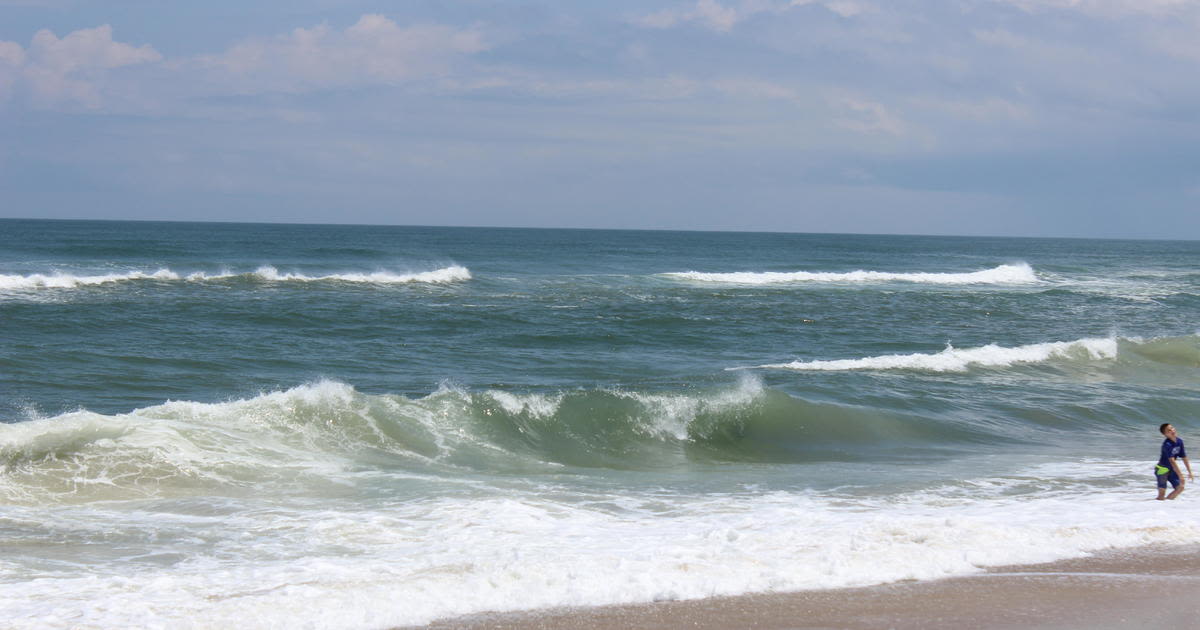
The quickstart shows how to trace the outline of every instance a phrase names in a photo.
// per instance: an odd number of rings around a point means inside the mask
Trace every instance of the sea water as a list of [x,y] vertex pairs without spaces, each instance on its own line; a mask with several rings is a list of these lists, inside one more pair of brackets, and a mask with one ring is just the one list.
[[637,602],[862,585],[967,574],[992,566],[1076,557],[1103,549],[1200,542],[1200,496],[1155,503],[1152,470],[1164,421],[1200,438],[1200,243],[890,236],[0,220],[0,628],[385,628],[482,611]]

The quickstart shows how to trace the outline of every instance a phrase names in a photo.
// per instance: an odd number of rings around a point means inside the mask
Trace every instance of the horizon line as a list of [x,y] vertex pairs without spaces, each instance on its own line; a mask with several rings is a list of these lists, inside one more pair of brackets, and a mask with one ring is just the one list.
[[810,232],[783,230],[676,228],[631,228],[478,225],[459,225],[316,222],[302,221],[254,221],[183,219],[144,219],[0,217],[0,221],[29,221],[89,223],[151,223],[217,225],[289,226],[304,227],[359,227],[524,230],[598,231],[627,232],[762,234],[791,235],[836,236],[958,238],[1066,240],[1179,242],[1184,243],[1196,242],[1200,239],[1153,237],[1129,237],[1063,236],[903,233],[881,232]]

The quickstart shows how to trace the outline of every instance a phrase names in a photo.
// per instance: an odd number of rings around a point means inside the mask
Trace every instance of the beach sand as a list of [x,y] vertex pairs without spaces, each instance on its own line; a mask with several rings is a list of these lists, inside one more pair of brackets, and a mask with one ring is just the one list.
[[481,614],[440,621],[425,627],[440,630],[610,630],[630,628],[661,630],[681,628],[722,629],[754,628],[758,629],[827,628],[863,629],[1066,628],[1111,629],[1157,627],[1200,628],[1200,547],[1187,546],[1105,552],[1088,558],[1036,565],[999,567],[982,574],[932,581],[899,583],[869,587],[740,596],[646,604]]

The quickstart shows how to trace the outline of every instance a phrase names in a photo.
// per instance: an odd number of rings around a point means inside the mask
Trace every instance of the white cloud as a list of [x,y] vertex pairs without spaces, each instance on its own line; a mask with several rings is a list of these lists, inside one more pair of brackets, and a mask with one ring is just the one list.
[[713,0],[699,0],[696,7],[696,14],[699,19],[708,23],[711,28],[720,31],[729,31],[744,16],[739,16],[738,11],[732,8],[722,6]]
[[648,28],[667,29],[686,22],[699,22],[714,30],[721,32],[727,32],[732,29],[735,24],[746,17],[747,12],[724,6],[712,0],[698,0],[693,7],[686,9],[667,9],[643,16],[636,17],[631,20],[634,24]]
[[841,106],[842,110],[841,115],[834,119],[835,123],[850,130],[865,134],[882,133],[899,136],[906,135],[906,126],[900,118],[890,112],[884,105],[880,103],[848,96],[840,98],[836,104]]
[[11,67],[19,67],[23,65],[25,61],[25,54],[23,49],[19,44],[12,42],[0,41],[0,64],[4,64]]
[[[825,7],[834,13],[844,18],[850,18],[864,13],[869,9],[869,5],[851,0],[834,0],[822,3]],[[812,0],[793,0],[793,5],[808,4]]]
[[26,84],[34,101],[45,105],[66,104],[79,104],[93,108],[100,106],[108,72],[117,68],[161,61],[162,56],[149,45],[137,47],[113,40],[112,26],[103,25],[93,28],[73,31],[61,39],[47,29],[40,30],[34,36],[28,50],[13,42],[0,42],[0,98],[11,94],[17,84]]
[[635,17],[630,20],[633,24],[648,28],[665,29],[688,23],[697,23],[719,32],[730,32],[738,23],[756,15],[766,13],[779,14],[796,7],[811,5],[823,6],[828,10],[844,18],[854,17],[869,10],[869,5],[852,0],[792,0],[785,2],[777,2],[770,0],[744,0],[735,6],[722,5],[714,0],[698,0],[692,7],[677,9],[667,9],[641,16]]
[[20,69],[24,66],[26,56],[22,47],[14,42],[0,41],[0,102],[4,101],[9,95],[18,77]]
[[1167,15],[1183,10],[1200,8],[1200,4],[1195,0],[996,0],[996,1],[1016,6],[1028,12],[1034,12],[1048,10],[1074,10],[1082,13],[1106,17],[1120,17],[1136,14],[1147,14],[1157,16]]
[[487,49],[482,33],[476,28],[460,29],[438,25],[421,25],[402,27],[382,15],[368,14],[361,17],[357,23],[341,31],[322,25],[311,28],[298,28],[287,34],[268,39],[246,41],[236,45],[219,55],[202,57],[200,63],[215,73],[218,81],[235,83],[243,91],[303,91],[320,88],[378,83],[391,84],[445,73],[456,58]]
[[1140,43],[1145,50],[1193,63],[1200,60],[1200,0],[991,0],[1016,7],[1028,13],[1055,11],[1073,12],[1086,17],[1113,20],[1122,24],[1126,37],[1124,49],[1127,56],[1132,44]]

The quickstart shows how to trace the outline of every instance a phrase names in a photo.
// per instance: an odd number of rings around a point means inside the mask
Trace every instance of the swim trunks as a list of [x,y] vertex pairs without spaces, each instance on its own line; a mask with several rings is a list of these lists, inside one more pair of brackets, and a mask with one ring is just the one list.
[[1166,472],[1162,472],[1164,468],[1163,466],[1156,466],[1156,481],[1157,487],[1165,489],[1169,481],[1173,489],[1179,486],[1181,481],[1179,476],[1173,469],[1167,468]]

